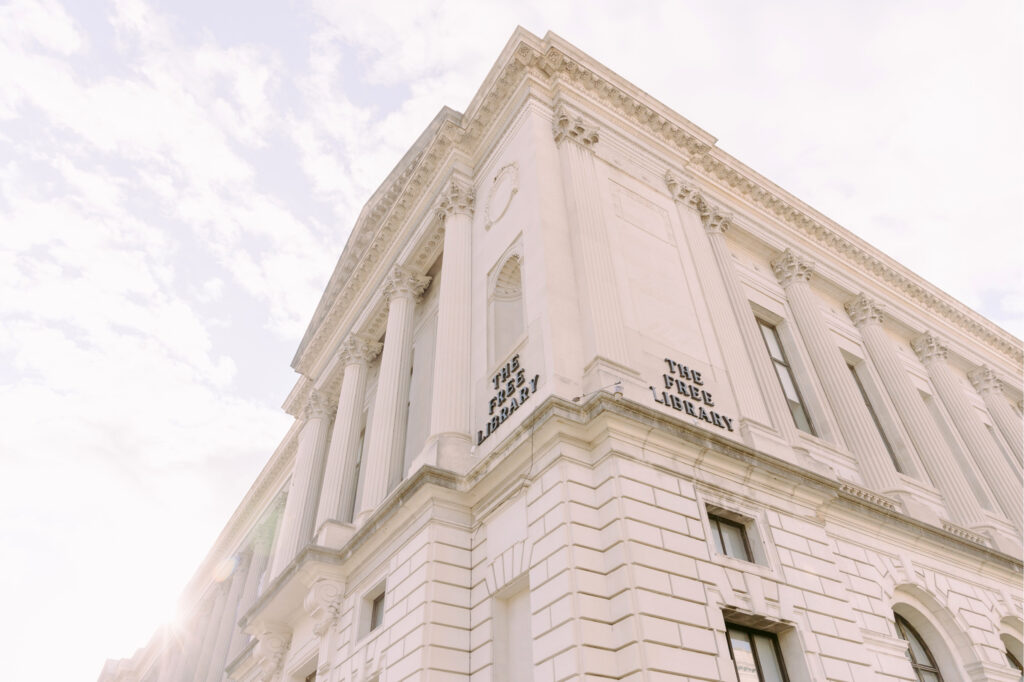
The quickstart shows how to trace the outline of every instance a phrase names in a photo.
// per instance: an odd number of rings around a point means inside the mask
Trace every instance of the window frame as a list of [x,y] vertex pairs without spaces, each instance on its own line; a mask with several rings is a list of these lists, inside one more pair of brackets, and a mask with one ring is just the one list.
[[765,637],[771,640],[779,670],[782,676],[782,682],[791,682],[784,660],[780,643],[777,635],[772,632],[753,628],[726,621],[726,640],[729,650],[730,659],[739,677],[739,672],[736,661],[730,630],[742,632],[747,635],[751,643],[751,650],[754,660],[759,682],[766,682],[759,656],[753,638],[754,634]]
[[[894,620],[898,636],[907,643],[907,657],[919,682],[925,682],[918,671],[928,672],[934,674],[939,682],[945,681],[932,653],[926,642],[908,620],[898,613],[894,613]],[[928,660],[926,664],[918,662],[913,652],[913,643],[920,646]]]
[[[803,395],[794,373],[792,363],[790,362],[776,324],[771,323],[762,317],[755,315],[755,320],[762,338],[769,360],[772,365],[784,399],[797,429],[814,437],[819,437],[818,431],[808,409],[808,404]],[[781,375],[781,371],[785,372],[796,394],[797,399],[795,403],[807,425],[806,429],[802,427],[794,411],[794,403],[787,394],[785,384]],[[766,330],[772,334],[781,357],[776,357],[765,335]]]
[[[708,510],[707,514],[710,527],[717,538],[715,547],[719,555],[745,561],[749,563],[756,563],[747,531],[747,524]],[[721,528],[722,524],[738,529],[742,539],[745,556],[736,556],[729,553]]]
[[876,410],[871,401],[863,381],[860,376],[860,372],[854,363],[847,361],[847,366],[857,387],[868,412],[883,443],[894,467],[898,473],[906,475],[907,472],[897,456],[896,451],[890,438],[886,432]]

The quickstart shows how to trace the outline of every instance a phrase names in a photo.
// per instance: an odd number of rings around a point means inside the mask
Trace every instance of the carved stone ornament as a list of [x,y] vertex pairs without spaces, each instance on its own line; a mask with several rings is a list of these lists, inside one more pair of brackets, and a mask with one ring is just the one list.
[[274,682],[280,673],[283,665],[284,659],[290,645],[292,633],[287,627],[276,625],[268,625],[262,627],[256,637],[257,642],[254,648],[254,657],[258,662],[258,668],[257,679],[263,682]]
[[983,395],[993,392],[1002,393],[1003,389],[1002,383],[991,369],[986,366],[982,366],[968,372],[968,377],[972,384],[979,393]]
[[948,349],[934,336],[930,332],[926,332],[911,341],[911,346],[922,362],[926,363],[937,360],[942,360],[947,357]]
[[475,200],[475,191],[470,185],[453,178],[441,193],[441,197],[436,211],[437,217],[443,221],[449,216],[455,214],[473,215]]
[[853,299],[845,303],[844,307],[847,313],[855,325],[859,327],[869,323],[882,323],[883,319],[883,308],[873,300],[868,298],[861,292]]
[[552,127],[555,143],[560,144],[565,140],[571,140],[590,150],[599,140],[598,130],[594,127],[585,124],[581,116],[570,114],[561,104],[555,109]]
[[792,250],[787,248],[783,253],[771,262],[771,266],[776,277],[783,287],[787,287],[795,281],[808,281],[813,271],[813,264],[797,256]]
[[314,621],[314,632],[319,638],[325,635],[328,630],[336,625],[341,611],[341,601],[344,596],[344,584],[333,580],[321,579],[314,583],[304,600],[304,607]]
[[706,231],[723,233],[732,225],[733,215],[709,203],[700,191],[690,181],[680,178],[669,169],[666,173],[665,180],[666,184],[675,201],[693,207],[699,214]]
[[310,393],[304,406],[303,414],[306,420],[328,418],[332,412],[329,398],[325,394],[313,388]]
[[423,275],[417,275],[401,265],[395,265],[387,280],[385,287],[385,296],[389,301],[396,297],[409,297],[415,299],[421,295],[430,281],[430,277]]
[[487,204],[485,208],[485,229],[488,229],[504,217],[514,197],[518,192],[518,165],[515,161],[501,168],[495,177],[488,194]]
[[350,365],[359,364],[366,364],[372,361],[382,350],[382,344],[378,342],[357,334],[350,334],[343,343],[340,349],[339,354],[342,366],[346,367]]

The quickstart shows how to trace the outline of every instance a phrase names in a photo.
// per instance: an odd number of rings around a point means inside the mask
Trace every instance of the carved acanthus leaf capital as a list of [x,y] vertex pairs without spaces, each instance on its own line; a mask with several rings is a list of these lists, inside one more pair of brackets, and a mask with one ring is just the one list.
[[343,343],[339,351],[340,364],[344,367],[356,364],[368,364],[381,352],[382,346],[380,342],[372,340],[359,334],[350,334]]
[[389,301],[397,297],[407,297],[415,299],[421,295],[430,281],[430,277],[416,274],[412,271],[400,265],[396,265],[390,274],[385,285],[385,297]]
[[883,320],[883,308],[873,300],[868,298],[861,292],[853,299],[845,303],[845,309],[855,326],[860,327],[869,323],[876,323],[880,324]]
[[796,255],[792,250],[787,248],[783,253],[771,262],[771,266],[778,281],[784,288],[795,282],[800,281],[808,282],[813,271],[814,264]]
[[306,420],[330,418],[332,412],[332,406],[329,398],[325,393],[313,388],[310,392],[303,409],[303,415]]
[[344,596],[344,584],[337,581],[326,579],[321,579],[314,583],[304,600],[304,607],[314,621],[314,632],[317,636],[321,637],[337,624],[341,609],[341,602]]
[[274,682],[281,671],[286,653],[290,645],[292,633],[290,629],[281,625],[273,624],[260,627],[256,636],[257,642],[254,648],[254,657],[258,662],[258,679],[262,682]]
[[984,395],[993,392],[1002,393],[1003,389],[1003,385],[993,370],[986,366],[981,366],[969,372],[967,376],[979,394]]
[[570,113],[561,103],[555,110],[552,126],[555,143],[560,145],[563,141],[570,140],[575,142],[585,149],[591,150],[599,139],[598,129],[586,124],[581,116]]
[[948,349],[933,335],[929,332],[925,332],[911,341],[911,345],[914,351],[922,362],[927,363],[934,361],[943,360],[947,357]]
[[436,211],[437,217],[443,221],[450,215],[456,214],[473,215],[475,199],[475,192],[472,186],[453,177],[449,183],[442,192]]

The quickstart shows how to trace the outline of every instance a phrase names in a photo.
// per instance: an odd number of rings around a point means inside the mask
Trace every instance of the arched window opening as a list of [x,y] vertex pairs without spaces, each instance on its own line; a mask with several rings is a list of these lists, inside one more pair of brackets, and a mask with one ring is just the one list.
[[919,682],[942,682],[943,679],[932,655],[924,641],[906,619],[898,614],[894,614],[897,631],[901,639],[908,641],[908,649],[907,654]]
[[492,364],[502,360],[517,345],[524,333],[523,293],[520,255],[514,254],[507,258],[494,278],[489,300],[491,337],[490,341],[491,355],[490,360]]

